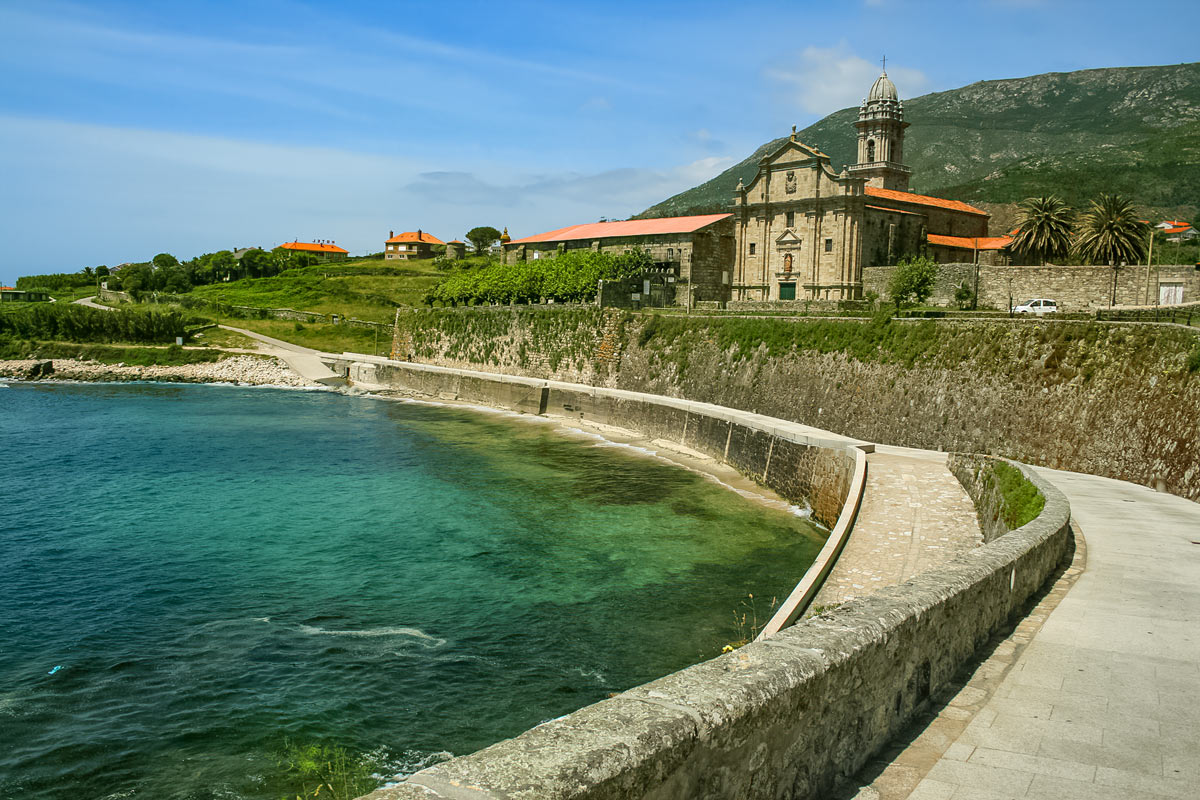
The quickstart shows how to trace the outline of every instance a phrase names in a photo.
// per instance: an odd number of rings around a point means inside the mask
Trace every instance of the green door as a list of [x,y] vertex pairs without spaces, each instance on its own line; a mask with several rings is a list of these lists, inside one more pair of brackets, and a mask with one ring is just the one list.
[[789,283],[780,283],[779,300],[796,300],[796,285],[793,281]]

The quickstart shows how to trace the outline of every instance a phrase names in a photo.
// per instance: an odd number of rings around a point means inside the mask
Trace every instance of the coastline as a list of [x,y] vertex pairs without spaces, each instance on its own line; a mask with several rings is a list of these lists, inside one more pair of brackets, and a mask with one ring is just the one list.
[[53,371],[47,375],[40,375],[31,381],[116,382],[149,381],[182,383],[226,383],[246,385],[300,388],[324,388],[301,377],[279,358],[253,355],[234,355],[214,362],[168,366],[159,365],[147,366],[111,364],[73,359],[29,359],[0,361],[0,379],[24,382],[32,369],[48,362],[52,363]]
[[[146,382],[221,384],[275,388],[297,388],[332,391],[383,400],[449,407],[458,407],[551,425],[564,435],[574,438],[592,440],[596,446],[621,447],[639,457],[649,458],[695,473],[754,503],[803,518],[823,532],[829,532],[811,517],[811,509],[795,505],[731,467],[678,443],[660,439],[650,439],[635,431],[558,415],[534,416],[478,404],[420,396],[414,393],[371,387],[333,388],[306,380],[278,357],[240,354],[214,362],[171,366],[146,366],[111,364],[73,359],[42,359],[0,360],[0,382],[80,382],[95,383]],[[30,369],[48,361],[53,364],[53,373],[29,379]]]

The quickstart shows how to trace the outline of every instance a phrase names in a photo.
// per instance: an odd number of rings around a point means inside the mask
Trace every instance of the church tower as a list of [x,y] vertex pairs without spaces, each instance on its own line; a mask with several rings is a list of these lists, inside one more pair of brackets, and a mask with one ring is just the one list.
[[904,130],[911,124],[903,121],[903,108],[895,86],[884,71],[874,83],[867,98],[862,103],[855,126],[858,132],[858,154],[857,163],[848,167],[849,174],[855,177],[867,178],[867,186],[908,192],[912,170],[903,164],[903,150]]

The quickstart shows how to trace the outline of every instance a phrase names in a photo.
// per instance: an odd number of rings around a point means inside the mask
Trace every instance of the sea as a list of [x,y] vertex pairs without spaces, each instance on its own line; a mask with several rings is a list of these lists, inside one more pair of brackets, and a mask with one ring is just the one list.
[[325,392],[210,385],[5,383],[0,395],[0,798],[156,798],[273,800],[312,789],[296,786],[296,752],[341,753],[380,786],[455,755],[464,754],[715,655],[762,623],[799,580],[823,543],[824,532],[800,514],[754,502],[711,479],[654,457],[650,452],[513,414]]

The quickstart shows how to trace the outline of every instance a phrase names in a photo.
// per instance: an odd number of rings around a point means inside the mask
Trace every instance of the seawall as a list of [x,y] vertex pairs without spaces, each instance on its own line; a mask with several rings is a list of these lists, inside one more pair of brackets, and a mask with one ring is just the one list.
[[1159,487],[1191,499],[1200,499],[1200,343],[1195,332],[1177,327],[1041,320],[869,322],[863,321],[660,317],[594,309],[481,308],[468,311],[442,310],[402,313],[396,321],[406,343],[402,355],[418,362],[634,390],[739,408],[842,433],[861,440],[925,449],[996,454],[1033,464],[1101,475]]

